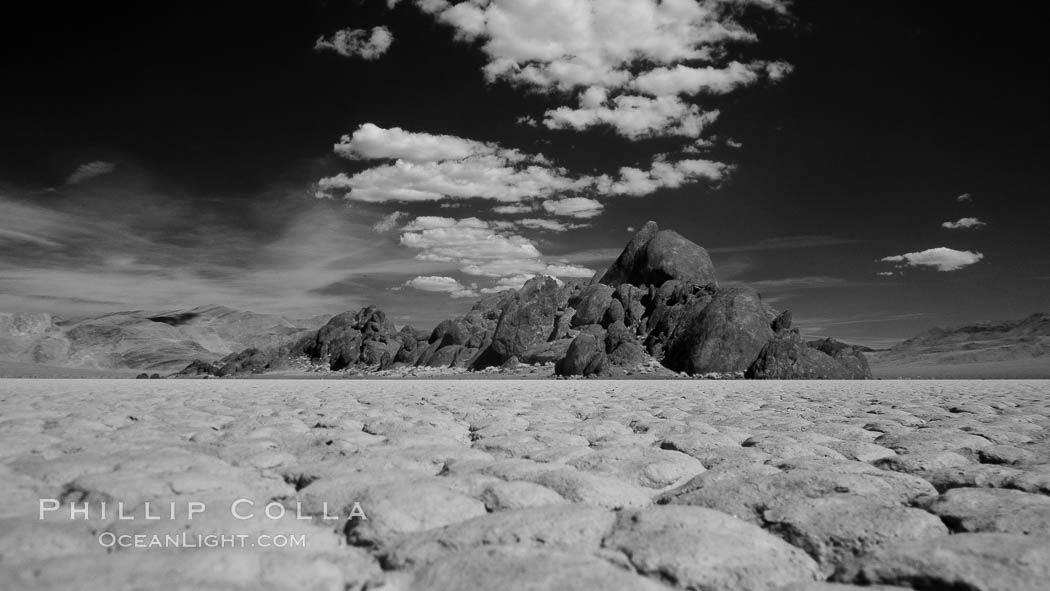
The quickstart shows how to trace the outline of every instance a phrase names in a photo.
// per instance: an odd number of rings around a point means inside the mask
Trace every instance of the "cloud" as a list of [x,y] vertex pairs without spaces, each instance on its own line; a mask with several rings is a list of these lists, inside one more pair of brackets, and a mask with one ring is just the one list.
[[400,219],[405,218],[408,214],[402,211],[395,211],[382,218],[372,226],[373,231],[380,233],[388,232],[396,227]]
[[482,71],[490,82],[503,80],[537,91],[562,93],[584,89],[576,109],[563,107],[547,111],[543,124],[557,129],[578,129],[607,124],[631,139],[660,135],[699,136],[710,115],[680,100],[679,96],[726,93],[766,78],[776,82],[791,72],[791,65],[777,61],[725,61],[731,45],[757,41],[756,35],[741,25],[737,16],[747,5],[786,14],[786,3],[779,0],[536,0],[529,2],[499,0],[452,3],[445,0],[415,0],[415,6],[455,29],[457,40],[479,43],[488,60]]
[[502,205],[493,207],[492,211],[496,213],[505,214],[520,214],[533,212],[536,208],[530,204],[512,204],[510,205]]
[[378,26],[370,30],[358,29],[343,29],[326,38],[322,36],[317,39],[314,49],[318,51],[333,51],[345,57],[359,57],[366,60],[376,60],[385,53],[393,42],[394,37],[386,27]]
[[[318,180],[316,196],[328,199],[339,194],[347,200],[365,202],[417,202],[480,198],[510,203],[582,193],[645,195],[665,187],[677,187],[687,182],[721,179],[729,169],[727,165],[707,160],[691,159],[671,163],[661,160],[653,162],[649,171],[629,167],[621,169],[619,178],[588,175],[572,175],[565,169],[554,165],[541,154],[528,154],[496,145],[452,136],[410,132],[397,128],[385,129],[366,123],[334,147],[337,153],[353,160],[367,159],[394,160],[351,175],[343,173]],[[585,200],[550,206],[563,209],[571,204],[588,203],[586,218],[596,215],[602,207],[596,200],[578,197]]]
[[764,70],[764,64],[760,63],[745,65],[737,61],[732,61],[724,69],[710,66],[700,68],[678,65],[673,68],[660,67],[646,72],[634,79],[633,84],[635,89],[652,96],[664,96],[680,94],[694,95],[703,92],[718,94],[725,94],[740,86],[751,84],[758,79],[760,71]]
[[496,281],[494,286],[481,289],[480,291],[487,294],[492,293],[497,293],[509,289],[520,289],[527,281],[535,276],[534,274],[519,274],[511,276],[503,277]]
[[463,273],[474,276],[502,278],[524,274],[545,274],[564,277],[588,277],[593,275],[593,270],[573,265],[545,262],[534,242],[512,231],[516,224],[508,222],[489,222],[474,218],[457,219],[433,216],[421,216],[407,223],[399,240],[402,245],[419,251],[416,256],[418,260],[455,265]]
[[420,251],[416,258],[430,261],[453,262],[467,266],[476,266],[495,261],[527,261],[541,258],[540,253],[533,243],[522,236],[499,232],[488,223],[476,218],[459,219],[426,216],[417,218],[406,226],[400,238],[400,244]]
[[586,278],[594,276],[594,271],[590,269],[573,265],[565,264],[548,264],[543,270],[543,274],[555,277]]
[[395,127],[387,129],[381,128],[371,123],[364,123],[350,135],[343,135],[340,142],[334,146],[334,152],[347,158],[356,160],[379,159],[400,159],[415,163],[432,162],[446,160],[459,160],[474,156],[490,155],[500,152],[497,146],[454,136],[411,132]]
[[418,276],[408,281],[406,281],[404,285],[421,291],[447,293],[454,298],[473,297],[477,297],[478,293],[475,286],[467,287],[457,280],[451,277],[439,276]]
[[557,232],[562,232],[587,226],[583,224],[569,224],[553,220],[532,218],[517,220],[516,224],[525,228],[545,230]]
[[675,96],[659,96],[654,98],[632,95],[623,95],[592,105],[584,105],[586,99],[581,97],[579,108],[560,107],[546,112],[542,123],[549,129],[564,129],[581,130],[602,125],[610,126],[623,136],[635,140],[658,136],[682,136],[694,138],[699,137],[705,128],[718,118],[719,113],[716,109],[705,113],[696,105],[687,103]]
[[707,248],[709,253],[729,253],[784,250],[830,246],[855,243],[859,241],[852,239],[844,239],[826,235],[801,235],[797,236],[787,236],[764,239],[754,243],[734,246]]
[[938,247],[919,252],[907,253],[900,255],[885,257],[880,261],[885,262],[899,263],[903,266],[929,266],[943,272],[958,270],[977,263],[985,257],[981,252],[960,251],[945,247]]
[[576,251],[559,255],[558,261],[568,263],[595,264],[599,266],[611,264],[619,255],[622,251],[622,247],[612,247],[608,248],[598,248]]
[[407,132],[399,128],[385,129],[366,123],[335,146],[335,152],[352,159],[395,159],[393,163],[378,165],[351,176],[343,173],[318,181],[318,197],[330,197],[339,191],[350,201],[377,202],[397,201],[406,202],[435,201],[449,199],[483,198],[512,203],[537,197],[546,197],[557,193],[582,191],[595,183],[592,177],[571,177],[565,169],[553,166],[542,154],[525,154],[518,151],[454,136]]
[[336,312],[366,303],[371,287],[358,285],[353,293],[330,297],[321,290],[339,275],[401,281],[420,262],[379,249],[367,226],[340,214],[342,209],[319,202],[303,210],[301,202],[293,205],[285,192],[259,195],[251,206],[144,190],[146,184],[123,175],[113,183],[96,189],[86,182],[44,199],[25,194],[17,198],[0,197],[0,303],[0,309],[50,312],[72,316],[126,309],[186,308],[206,304],[222,304],[241,309],[311,315],[324,311]]
[[760,291],[765,290],[773,291],[803,289],[827,288],[834,287],[853,286],[858,284],[842,278],[829,276],[804,276],[767,280],[763,280],[748,282],[749,285]]
[[877,275],[880,276],[888,277],[896,275],[896,273],[891,271],[886,271],[882,272],[877,272]]
[[593,199],[582,197],[571,197],[563,199],[544,201],[541,206],[545,211],[554,215],[586,219],[594,217],[600,214],[603,209],[603,205],[599,202]]
[[978,228],[987,225],[986,223],[974,217],[965,217],[955,221],[946,221],[941,224],[943,228],[950,229],[967,229]]
[[37,246],[53,248],[62,248],[62,244],[43,236],[33,235],[35,234],[20,231],[10,228],[6,228],[0,227],[0,243],[5,242],[13,243],[17,247],[19,243],[26,244],[32,244]]
[[964,193],[957,196],[956,199],[957,202],[969,202],[973,200],[972,193]]
[[516,168],[497,155],[437,162],[415,163],[399,160],[392,164],[377,166],[351,176],[342,173],[318,181],[319,195],[326,197],[341,191],[346,200],[366,202],[386,202],[390,201],[413,202],[477,198],[508,202],[515,202],[530,198],[550,196],[554,193],[580,191],[593,183],[587,178],[576,179],[569,177],[563,169],[555,169],[537,165]]
[[66,181],[66,185],[75,185],[90,179],[112,173],[117,169],[114,163],[103,161],[95,161],[78,166],[70,175]]
[[718,181],[724,178],[731,169],[728,165],[718,162],[701,159],[689,159],[672,163],[660,160],[654,161],[648,171],[632,167],[621,167],[619,180],[613,181],[600,189],[612,194],[634,196],[642,196],[650,194],[661,188],[678,188],[685,184],[703,179],[711,181]]

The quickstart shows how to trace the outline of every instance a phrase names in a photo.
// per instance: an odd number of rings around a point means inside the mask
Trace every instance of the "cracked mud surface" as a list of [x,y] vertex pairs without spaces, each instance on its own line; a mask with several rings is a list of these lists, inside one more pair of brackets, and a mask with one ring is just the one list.
[[[857,584],[882,588],[1036,591],[1050,578],[1050,381],[811,382],[619,381],[61,381],[9,380],[0,383],[0,583],[18,589],[387,589],[391,590],[544,589],[846,590]],[[240,534],[248,547],[104,548],[99,539],[151,540],[179,535],[191,541]],[[39,520],[40,498],[66,503]],[[260,547],[264,537],[273,546],[300,535],[306,547]],[[70,520],[70,502],[89,516]],[[190,502],[206,507],[189,519]],[[118,502],[127,518],[114,516]]]

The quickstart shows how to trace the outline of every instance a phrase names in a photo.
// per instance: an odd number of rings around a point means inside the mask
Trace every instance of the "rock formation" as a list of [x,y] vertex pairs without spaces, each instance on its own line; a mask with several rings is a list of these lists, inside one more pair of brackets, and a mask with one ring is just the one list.
[[744,286],[719,287],[708,251],[678,234],[648,221],[609,268],[586,285],[581,281],[562,282],[547,276],[534,277],[517,290],[508,290],[482,298],[462,317],[445,320],[428,333],[396,327],[374,306],[335,316],[315,332],[269,347],[251,347],[213,363],[202,359],[183,370],[185,375],[226,375],[264,371],[288,365],[291,359],[302,358],[333,371],[352,369],[360,371],[416,366],[475,369],[551,363],[559,376],[614,376],[632,373],[656,361],[672,371],[690,375],[790,379],[855,379],[871,377],[865,358],[859,349],[828,339],[807,344],[792,326],[790,312],[777,313],[754,289]]

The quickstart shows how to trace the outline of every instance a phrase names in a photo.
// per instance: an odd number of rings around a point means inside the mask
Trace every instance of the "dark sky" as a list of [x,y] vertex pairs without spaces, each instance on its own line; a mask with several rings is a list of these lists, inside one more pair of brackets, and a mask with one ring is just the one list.
[[[683,148],[698,137],[665,133],[634,139],[608,125],[559,130],[518,121],[560,107],[576,108],[582,86],[564,90],[484,78],[490,32],[473,39],[406,0],[389,10],[385,0],[301,2],[202,2],[56,5],[8,8],[0,24],[0,308],[74,315],[121,309],[186,307],[209,302],[296,315],[335,312],[378,301],[401,322],[424,325],[466,309],[476,294],[548,264],[595,270],[608,262],[647,218],[710,249],[723,283],[752,282],[777,308],[791,308],[805,331],[879,345],[934,325],[1018,317],[1050,307],[1050,242],[1046,228],[1050,84],[1043,55],[1045,18],[1023,3],[793,1],[783,13],[752,7],[729,15],[758,36],[754,43],[729,43],[711,65],[783,61],[795,68],[781,80],[764,75],[725,94],[680,95],[683,102],[721,113],[701,134],[712,146],[692,155]],[[412,202],[314,197],[318,180],[388,166],[391,159],[349,160],[333,153],[334,144],[366,123],[422,134],[453,136],[546,157],[566,178],[620,176],[619,169],[699,158],[734,166],[717,182],[697,178],[635,196],[614,195],[599,188],[505,201],[460,198]],[[506,266],[500,274],[471,271],[465,254],[448,255],[447,244],[414,247],[406,234],[431,239],[422,216],[440,216],[459,229],[463,219],[478,218],[498,241],[454,245],[480,251],[508,245],[542,254],[489,260]],[[394,40],[375,60],[314,49],[319,36],[385,25]],[[541,204],[571,195],[601,202],[601,213],[587,218],[556,214]],[[492,206],[527,203],[534,212],[494,213]],[[984,225],[950,230],[941,225],[972,217]],[[561,231],[520,223],[525,218],[560,224]],[[628,67],[631,76],[641,76],[653,63]],[[376,223],[397,210],[404,214],[377,229]],[[516,43],[530,31],[516,26]]]

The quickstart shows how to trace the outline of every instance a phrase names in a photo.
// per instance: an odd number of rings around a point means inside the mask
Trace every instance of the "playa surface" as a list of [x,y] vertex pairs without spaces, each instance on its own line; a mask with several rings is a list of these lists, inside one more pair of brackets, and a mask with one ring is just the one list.
[[1050,381],[874,381],[830,382],[672,381],[2,380],[0,390],[0,580],[17,589],[427,589],[613,589],[839,590],[822,581],[920,588],[1043,590],[1050,567]]

